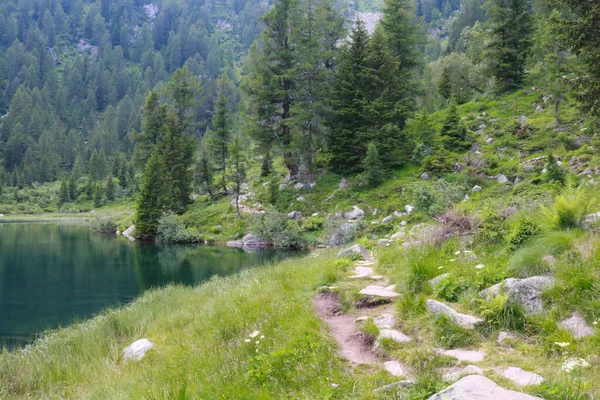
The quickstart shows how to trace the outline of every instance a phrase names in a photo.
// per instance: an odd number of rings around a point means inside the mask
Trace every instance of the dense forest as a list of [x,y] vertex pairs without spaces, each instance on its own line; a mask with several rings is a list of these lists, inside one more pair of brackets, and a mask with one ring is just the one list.
[[[260,163],[262,177],[269,177],[281,161],[292,180],[313,187],[317,168],[363,177],[367,185],[378,185],[390,171],[415,162],[426,172],[438,176],[456,170],[460,154],[472,147],[475,130],[460,118],[456,107],[483,96],[501,98],[504,94],[532,87],[553,104],[555,130],[561,131],[561,104],[575,101],[591,124],[600,113],[598,102],[599,80],[596,19],[600,6],[584,0],[418,0],[385,0],[383,4],[359,3],[339,4],[332,0],[281,0],[270,4],[239,1],[198,3],[118,1],[72,2],[25,0],[0,5],[0,74],[5,83],[0,89],[0,135],[2,166],[0,180],[4,198],[19,201],[21,190],[61,181],[54,204],[69,210],[69,204],[88,201],[97,207],[120,198],[137,199],[138,234],[149,237],[156,235],[157,221],[164,212],[184,213],[193,193],[208,193],[211,198],[233,194],[239,209],[239,196],[247,180],[248,165]],[[434,129],[428,114],[447,107],[447,113],[440,130]]]

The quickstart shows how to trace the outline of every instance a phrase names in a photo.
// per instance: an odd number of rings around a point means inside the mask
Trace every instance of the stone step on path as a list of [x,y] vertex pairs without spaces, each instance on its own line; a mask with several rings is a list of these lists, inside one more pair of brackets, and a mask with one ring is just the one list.
[[543,377],[535,373],[527,371],[517,367],[509,367],[504,369],[498,368],[496,372],[520,386],[538,386],[544,381]]
[[400,295],[394,291],[396,285],[392,285],[387,287],[376,285],[370,285],[360,291],[359,293],[366,296],[377,299],[385,299],[389,300]]
[[354,270],[355,275],[349,276],[349,279],[358,279],[367,278],[371,275],[372,275],[374,271],[373,268],[369,267],[356,266]]
[[399,331],[391,329],[381,329],[377,338],[374,345],[374,350],[379,349],[381,345],[382,340],[388,339],[394,341],[394,342],[403,344],[412,341],[412,338],[406,335]]
[[476,366],[472,365],[468,365],[462,369],[453,372],[449,372],[443,375],[442,378],[443,381],[452,383],[460,379],[461,377],[469,375],[479,375],[483,376],[484,374],[482,369]]
[[460,379],[460,380],[441,391],[431,396],[428,400],[519,400],[543,400],[543,399],[520,392],[506,389],[498,385],[490,379],[477,375],[470,375]]
[[479,325],[480,325],[486,322],[483,319],[478,317],[466,314],[460,313],[449,306],[436,300],[429,299],[426,301],[426,305],[429,311],[430,312],[435,315],[442,315],[446,316],[453,322],[457,325],[466,329],[475,329]]
[[388,361],[383,363],[383,369],[385,370],[392,375],[398,377],[406,377],[408,373],[408,369],[402,364],[398,361],[392,360],[393,361]]

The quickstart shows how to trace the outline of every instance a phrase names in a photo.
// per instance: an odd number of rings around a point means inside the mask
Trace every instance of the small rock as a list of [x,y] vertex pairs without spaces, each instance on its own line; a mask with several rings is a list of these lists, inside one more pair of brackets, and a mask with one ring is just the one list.
[[387,290],[381,286],[371,285],[361,290],[359,293],[364,295],[389,299],[399,296],[399,294],[395,292]]
[[436,315],[444,315],[448,317],[451,321],[460,326],[466,329],[474,329],[477,325],[482,324],[486,321],[478,317],[466,314],[462,314],[450,307],[436,300],[428,299],[426,302],[427,307],[430,312]]
[[374,390],[373,393],[376,394],[394,389],[399,388],[397,387],[409,388],[415,385],[416,381],[412,380],[408,379],[410,380],[403,380],[389,384],[383,386],[379,388]]
[[429,285],[433,288],[435,289],[436,286],[444,279],[450,275],[449,273],[446,273],[439,275],[428,281]]
[[491,145],[493,141],[493,138],[492,137],[488,137],[487,139],[486,137],[486,143],[489,145]]
[[500,331],[497,338],[497,343],[502,346],[504,346],[508,344],[504,342],[507,340],[512,340],[517,339],[520,337],[516,334],[511,332]]
[[405,209],[407,215],[411,213],[414,209],[415,208],[411,205],[407,205],[406,204]]
[[357,206],[353,206],[353,207],[352,211],[345,212],[344,214],[344,218],[351,220],[361,219],[365,217],[365,212]]
[[344,189],[348,187],[347,181],[343,178],[342,179],[339,185],[340,190],[341,189]]
[[584,219],[583,226],[586,230],[593,226],[598,222],[600,221],[600,212],[596,212],[598,213],[594,213],[586,215]]
[[537,374],[515,367],[509,367],[501,372],[502,375],[516,384],[520,386],[527,386],[531,385],[536,386],[540,385],[544,380],[544,378]]
[[400,218],[406,215],[406,213],[398,211],[394,211],[394,216]]
[[540,105],[539,104],[536,108],[536,111],[544,111],[544,108]]
[[147,351],[154,347],[153,343],[147,339],[144,338],[136,341],[131,344],[125,348],[124,348],[122,352],[124,361],[132,360],[137,361],[141,360],[145,355]]
[[533,396],[520,392],[505,389],[489,379],[478,375],[469,375],[461,379],[452,385],[437,393],[428,398],[428,400],[542,400],[541,398]]
[[311,214],[312,217],[316,217],[319,216],[319,212],[318,212]]
[[458,380],[463,376],[468,375],[483,375],[483,370],[476,366],[472,365],[468,365],[460,371],[443,375],[442,380],[445,382],[454,382]]
[[403,226],[403,227],[407,225],[407,222],[403,220],[404,221],[401,221],[400,225]]
[[384,224],[391,223],[393,220],[393,216],[388,216],[384,218],[383,218],[381,222]]
[[501,174],[497,176],[496,181],[501,184],[504,184],[510,182],[506,176],[502,174]]
[[373,216],[377,216],[379,212],[379,209],[376,208],[373,212],[372,214]]
[[356,318],[356,322],[363,322],[368,320],[370,318],[367,316],[361,316]]
[[398,331],[390,329],[381,329],[378,337],[375,344],[375,347],[378,348],[379,344],[382,339],[390,339],[398,343],[407,343],[411,341],[410,337]]
[[388,361],[383,364],[383,368],[392,375],[394,376],[401,377],[406,376],[406,370],[405,368],[400,362],[396,361]]
[[463,362],[463,361],[476,363],[477,362],[482,362],[485,356],[485,353],[481,351],[468,350],[460,349],[455,349],[447,350],[437,349],[440,354],[455,358],[460,361]]
[[478,185],[476,185],[470,190],[474,192],[478,192],[482,191],[482,187]]
[[398,239],[406,235],[406,232],[403,230],[397,232],[391,236],[391,239]]
[[135,225],[131,225],[131,226],[124,231],[123,231],[122,235],[124,236],[131,241],[135,241],[136,240],[134,236],[133,235],[135,231]]
[[300,211],[293,211],[287,214],[287,216],[288,219],[296,220],[300,220],[302,217],[302,215]]
[[520,183],[522,181],[520,177],[517,177],[514,182],[514,185],[516,185]]
[[291,180],[291,175],[288,173],[284,179],[284,183],[289,183]]
[[369,267],[361,267],[359,266],[354,268],[355,275],[349,277],[350,279],[365,278],[372,274],[373,273],[373,269]]
[[560,328],[568,331],[572,334],[574,338],[579,339],[585,337],[594,335],[595,331],[593,327],[588,325],[585,320],[581,315],[577,313],[573,313],[572,317],[564,320],[558,324]]
[[427,172],[423,172],[420,177],[421,179],[426,180],[427,180],[431,179],[431,175]]
[[338,258],[346,257],[350,256],[354,254],[360,254],[363,260],[367,260],[371,257],[370,256],[368,252],[364,246],[357,244],[355,245],[350,247],[346,249],[339,252],[338,254]]
[[395,317],[390,313],[385,313],[380,316],[374,319],[374,322],[376,326],[380,329],[391,329],[395,326],[396,322]]
[[306,199],[302,196],[300,196],[295,199],[299,202],[304,202],[305,200]]

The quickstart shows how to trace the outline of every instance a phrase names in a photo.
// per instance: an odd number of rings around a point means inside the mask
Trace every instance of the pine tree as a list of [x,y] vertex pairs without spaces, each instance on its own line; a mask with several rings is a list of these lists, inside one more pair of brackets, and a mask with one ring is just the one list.
[[102,186],[100,183],[96,183],[93,191],[93,195],[94,207],[98,208],[102,206],[103,204],[103,193],[104,191]]
[[107,177],[107,179],[105,193],[107,201],[111,202],[115,200],[115,190],[116,192],[115,185],[112,174]]
[[77,184],[74,173],[71,173],[69,180],[69,196],[71,200],[76,200],[77,196]]
[[213,118],[213,124],[214,130],[209,137],[209,143],[213,153],[213,157],[218,167],[221,177],[221,186],[225,194],[227,193],[226,182],[226,174],[228,154],[228,147],[232,137],[231,126],[231,120],[229,102],[225,92],[225,80],[226,75],[222,75],[218,82],[218,95]]
[[488,62],[488,69],[491,75],[495,77],[498,90],[504,90],[519,87],[523,81],[525,74],[525,65],[531,42],[532,23],[531,16],[527,7],[527,0],[488,0],[486,6],[489,28],[489,43],[484,55]]
[[371,142],[368,146],[366,157],[363,161],[363,167],[366,178],[369,185],[373,187],[379,185],[383,181],[384,177],[384,173],[379,156],[376,144]]
[[91,200],[93,199],[94,189],[95,187],[94,182],[90,175],[88,175],[88,177],[86,185],[86,198],[87,200]]
[[194,176],[197,186],[207,191],[212,198],[213,196],[212,187],[214,174],[211,162],[205,150],[203,148],[200,153],[200,156],[196,164],[195,172],[195,176]]
[[64,176],[61,180],[59,198],[59,206],[72,200],[71,199],[69,188],[69,183],[68,181]]
[[272,175],[268,185],[268,195],[267,199],[269,204],[275,206],[277,205],[277,203],[279,196],[279,186],[275,175]]
[[236,206],[236,210],[238,218],[241,218],[239,203],[239,199],[241,192],[241,187],[246,179],[246,158],[244,152],[244,147],[239,134],[236,134],[231,143],[229,149],[231,170],[230,168],[230,180],[233,184],[234,188],[234,193]]
[[438,86],[438,90],[440,94],[445,100],[449,100],[452,96],[452,92],[451,79],[448,67],[444,67],[442,73],[439,85]]
[[147,239],[153,239],[156,235],[158,221],[164,210],[161,204],[162,193],[164,189],[162,184],[164,181],[165,168],[162,162],[162,158],[159,151],[155,150],[149,159],[143,174],[141,190],[136,205],[135,221],[136,233],[139,237]]
[[548,181],[553,182],[557,182],[561,184],[564,184],[566,176],[565,172],[558,164],[555,158],[552,153],[549,153],[547,157],[546,171],[546,177]]
[[449,151],[457,153],[468,149],[470,145],[467,129],[460,118],[456,105],[453,101],[448,109],[446,117],[443,122],[440,134],[443,148]]

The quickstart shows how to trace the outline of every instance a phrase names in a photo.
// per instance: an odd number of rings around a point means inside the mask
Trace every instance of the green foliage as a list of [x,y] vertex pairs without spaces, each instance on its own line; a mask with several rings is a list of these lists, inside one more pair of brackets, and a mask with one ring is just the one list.
[[460,118],[457,108],[456,103],[452,102],[447,112],[446,118],[444,119],[440,133],[441,143],[445,151],[456,152],[460,152],[470,148],[471,144],[467,129]]
[[503,226],[504,224],[504,219],[497,208],[498,207],[488,206],[483,209],[481,215],[481,221],[479,226],[479,230],[476,237],[478,241],[488,244],[493,244],[501,242],[504,238]]
[[325,223],[325,219],[323,217],[317,216],[311,216],[306,219],[306,220],[303,225],[305,230],[311,232],[319,231],[323,229]]
[[59,206],[70,201],[71,197],[69,187],[69,183],[67,179],[63,178],[61,181],[59,197]]
[[158,219],[156,238],[163,243],[196,243],[201,241],[201,235],[188,231],[183,224],[175,214],[171,212],[166,212]]
[[549,182],[557,182],[561,184],[565,183],[566,176],[566,172],[557,164],[556,160],[552,154],[549,154],[547,158],[546,169],[547,170],[546,177]]
[[453,322],[446,316],[438,316],[433,320],[436,345],[446,348],[457,348],[475,345],[481,341],[477,331],[464,329]]
[[302,236],[301,229],[296,221],[287,219],[286,216],[276,211],[274,208],[271,207],[266,209],[266,213],[255,217],[252,223],[252,231],[260,240],[278,247],[296,248],[304,246],[304,240]]
[[479,300],[479,313],[486,321],[490,326],[495,328],[514,331],[523,331],[528,324],[528,320],[525,311],[519,304],[509,301],[509,295],[499,294],[487,300]]
[[117,225],[115,221],[112,216],[97,216],[91,223],[92,230],[96,232],[103,233],[107,233],[114,234],[117,230]]
[[508,236],[507,240],[512,251],[517,249],[530,240],[540,234],[542,230],[540,225],[536,222],[530,219],[525,217],[521,217],[514,225],[511,230]]
[[115,192],[116,190],[115,184],[112,175],[109,175],[107,179],[105,193],[107,201],[111,202],[115,200],[116,194]]
[[451,275],[448,275],[439,282],[435,287],[434,292],[435,296],[444,300],[451,302],[455,302],[459,300],[461,294],[466,291],[469,287],[465,279]]
[[234,136],[234,137],[229,147],[230,162],[231,166],[229,179],[233,184],[238,218],[241,218],[239,203],[239,197],[241,194],[241,186],[246,181],[247,173],[247,163],[242,142],[239,134]]
[[267,187],[268,192],[267,193],[267,203],[273,206],[276,206],[278,201],[279,195],[279,184],[275,176],[271,176],[271,179],[268,184]]
[[555,227],[559,229],[568,229],[580,226],[584,218],[589,212],[595,200],[589,197],[588,193],[586,193],[582,187],[576,189],[570,186],[561,194],[556,196],[552,205],[548,207],[542,207],[542,216],[546,222],[551,227]]
[[416,209],[429,215],[437,215],[442,213],[453,203],[463,198],[464,192],[459,185],[456,185],[445,180],[439,180],[434,183],[428,182],[417,182],[411,185],[410,192],[413,199],[413,204]]
[[384,179],[384,171],[383,171],[376,144],[374,143],[369,143],[367,150],[367,153],[363,161],[363,167],[366,178],[369,185],[374,187],[381,183]]
[[101,184],[97,183],[94,188],[93,193],[93,197],[94,207],[98,208],[102,206],[104,202],[104,190]]

